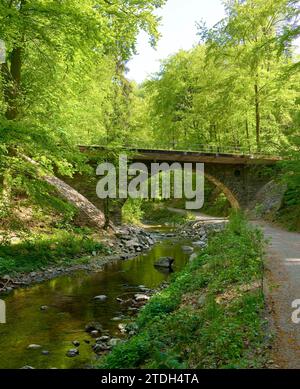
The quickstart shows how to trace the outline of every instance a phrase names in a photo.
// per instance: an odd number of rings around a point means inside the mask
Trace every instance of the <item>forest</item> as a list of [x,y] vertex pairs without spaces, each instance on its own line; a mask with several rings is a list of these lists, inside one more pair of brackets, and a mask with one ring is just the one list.
[[[112,219],[117,202],[93,200],[96,195],[95,166],[100,162],[116,160],[121,151],[140,149],[242,155],[251,158],[275,158],[279,161],[272,170],[265,168],[265,175],[274,175],[274,186],[284,188],[279,206],[264,216],[266,220],[285,230],[300,232],[300,8],[298,0],[224,0],[225,17],[212,27],[199,18],[195,26],[197,42],[190,50],[181,50],[161,60],[160,69],[139,84],[128,77],[128,65],[137,52],[138,37],[141,31],[147,34],[151,46],[155,49],[161,37],[159,10],[166,5],[167,0],[0,0],[0,291],[9,292],[24,281],[12,282],[11,276],[31,274],[51,266],[82,268],[98,255],[106,256],[114,254],[116,230]],[[186,329],[183,325],[175,335],[174,320],[182,320],[186,313],[179,303],[185,294],[194,292],[198,286],[214,296],[228,286],[257,280],[261,276],[262,236],[248,225],[243,215],[234,214],[221,238],[214,237],[204,254],[184,271],[188,286],[184,288],[179,276],[165,293],[153,299],[139,317],[141,329],[137,336],[98,363],[97,367],[144,367],[192,368],[213,367],[270,367],[260,353],[256,365],[247,353],[254,349],[263,348],[264,338],[257,312],[262,315],[263,295],[243,296],[243,301],[220,311],[210,299],[205,313],[189,315],[188,324],[192,329],[195,322],[213,321],[202,341],[203,353],[194,349],[186,362],[175,347],[189,348],[198,336],[198,328],[185,339]],[[123,208],[124,228],[142,228],[148,223],[180,227],[196,220],[193,214],[181,214],[182,203],[178,201],[146,201],[137,199],[127,201]],[[207,183],[205,189],[206,201],[202,212],[218,217],[227,217],[231,213],[228,199],[217,189]],[[106,148],[107,154],[92,160],[82,149],[95,146]],[[228,326],[223,344],[216,340],[224,317]],[[228,265],[233,270],[214,278],[217,265],[226,267],[229,255]],[[166,326],[174,336],[174,347],[165,340]],[[244,302],[249,302],[245,320],[239,316]],[[249,341],[249,351],[239,330],[242,326]],[[79,208],[85,208],[90,222],[82,219]],[[201,268],[211,260],[213,270]],[[159,358],[161,344],[168,350]],[[227,356],[222,355],[223,345],[228,348]],[[6,359],[0,355],[0,369]],[[166,315],[174,311],[175,319]],[[55,291],[55,282],[48,287]],[[198,284],[193,285],[192,273]],[[76,282],[69,290],[78,288]]]
[[[85,169],[84,158],[76,146],[94,144],[115,147],[133,146],[189,150],[208,146],[277,155],[292,156],[294,160],[299,159],[299,53],[295,47],[295,40],[299,35],[299,7],[297,1],[278,0],[232,1],[225,2],[227,16],[211,29],[200,21],[197,26],[199,44],[190,51],[181,51],[162,62],[160,72],[139,85],[126,78],[126,64],[134,53],[137,35],[141,29],[148,33],[150,42],[154,47],[159,37],[159,21],[154,11],[165,4],[163,0],[141,1],[120,0],[113,2],[103,0],[96,4],[92,1],[2,1],[0,7],[0,37],[6,48],[4,61],[1,66],[0,132],[1,136],[2,218],[11,213],[9,209],[17,193],[29,198],[33,204],[45,203],[42,208],[64,206],[47,194],[48,189],[36,176],[35,168],[20,155],[28,155],[48,171],[70,176]],[[283,165],[289,185],[288,204],[295,206],[299,198],[299,163],[295,161]]]

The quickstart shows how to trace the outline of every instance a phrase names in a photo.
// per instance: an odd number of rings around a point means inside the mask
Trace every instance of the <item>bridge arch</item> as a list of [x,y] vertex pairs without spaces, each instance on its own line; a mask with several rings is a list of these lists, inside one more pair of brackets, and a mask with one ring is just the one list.
[[[176,162],[181,164],[188,163],[204,163],[205,177],[224,194],[233,208],[248,211],[255,209],[257,202],[258,194],[273,177],[270,167],[274,166],[280,158],[256,154],[233,153],[227,152],[209,150],[187,151],[172,150],[150,149],[125,149],[123,152],[130,151],[130,162],[141,162],[146,164],[166,162],[170,164]],[[75,177],[74,187],[100,209],[103,209],[103,201],[97,198],[95,189],[97,178],[84,180],[80,177],[77,181]],[[100,146],[80,146],[80,150],[89,157],[89,164],[94,167],[99,159],[103,161],[103,155],[107,155],[107,148]],[[116,213],[120,213],[123,205],[121,200],[116,206]],[[267,165],[269,169],[266,174],[261,173]]]
[[239,202],[233,193],[227,186],[214,176],[206,172],[205,173],[205,178],[210,182],[220,189],[221,192],[224,193],[225,196],[229,202],[232,208],[237,210],[241,208]]
[[[242,208],[242,207],[237,197],[234,193],[234,188],[230,188],[230,180],[228,180],[228,176],[218,178],[216,172],[209,172],[205,171],[204,173],[205,179],[216,187],[224,194],[230,205],[234,209],[238,210]],[[119,199],[117,204],[113,212],[113,218],[118,225],[121,221],[122,217],[122,210],[128,199]],[[147,180],[148,181],[159,175],[159,173],[154,175],[149,174]],[[236,175],[234,170],[232,173],[237,180],[239,180],[241,173]],[[226,184],[226,177],[228,182]]]

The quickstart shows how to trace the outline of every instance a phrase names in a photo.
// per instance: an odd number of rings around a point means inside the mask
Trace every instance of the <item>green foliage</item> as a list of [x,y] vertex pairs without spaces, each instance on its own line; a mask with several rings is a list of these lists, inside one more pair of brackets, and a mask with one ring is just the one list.
[[139,224],[141,221],[144,215],[144,213],[142,209],[143,199],[133,199],[129,198],[126,202],[122,209],[122,220],[124,223],[133,224]]
[[[182,149],[197,149],[198,145],[234,146],[243,148],[245,152],[259,148],[276,154],[281,141],[286,140],[288,134],[294,127],[295,111],[299,113],[299,72],[290,70],[295,63],[296,58],[291,39],[286,38],[283,50],[279,48],[281,39],[284,35],[284,31],[291,31],[297,22],[299,11],[294,1],[282,0],[256,0],[239,2],[226,1],[227,17],[210,30],[199,24],[199,33],[201,44],[189,51],[180,51],[163,62],[160,72],[142,86],[138,96],[141,101],[140,105],[133,107],[133,111],[142,109],[153,146]],[[148,104],[149,109],[144,110],[143,104]]]
[[[263,321],[262,317],[264,305],[262,290],[251,286],[253,282],[260,280],[262,275],[262,233],[250,227],[243,216],[235,213],[231,217],[230,223],[223,232],[212,237],[206,250],[182,271],[174,276],[169,287],[152,298],[137,317],[138,333],[125,343],[119,345],[97,365],[101,368],[238,368],[262,367],[265,362],[265,355],[261,352],[264,347]],[[223,295],[226,302],[218,302]],[[205,302],[201,304],[201,296]],[[230,295],[234,297],[225,299]]]
[[38,235],[16,244],[1,244],[0,249],[0,276],[6,273],[19,272],[26,272],[42,268],[46,266],[58,264],[66,264],[72,262],[74,263],[76,257],[81,257],[85,255],[91,255],[92,251],[101,252],[106,252],[106,248],[101,243],[97,242],[83,234],[73,234],[65,230],[52,234],[52,236],[44,235]]
[[[124,64],[134,52],[137,34],[142,30],[149,34],[153,46],[159,36],[157,29],[158,19],[154,14],[154,10],[164,4],[164,0],[142,0],[134,1],[120,0],[113,2],[102,0],[96,4],[90,0],[32,0],[10,1],[2,0],[0,4],[0,39],[5,41],[7,51],[6,62],[1,65],[0,80],[0,177],[9,173],[13,186],[21,187],[28,195],[32,195],[33,201],[43,200],[46,193],[45,185],[37,181],[37,169],[23,159],[24,155],[38,162],[45,171],[69,176],[79,171],[86,171],[84,158],[75,146],[80,143],[115,143],[122,144],[126,136],[131,89],[130,83],[124,77],[125,68]],[[15,196],[15,187],[11,187],[11,199]],[[48,191],[48,201],[54,194]]]
[[177,214],[167,208],[167,203],[163,202],[152,202],[148,201],[143,203],[143,216],[145,220],[149,222],[161,224],[178,225],[184,224],[189,221],[195,220],[195,216],[191,213]]

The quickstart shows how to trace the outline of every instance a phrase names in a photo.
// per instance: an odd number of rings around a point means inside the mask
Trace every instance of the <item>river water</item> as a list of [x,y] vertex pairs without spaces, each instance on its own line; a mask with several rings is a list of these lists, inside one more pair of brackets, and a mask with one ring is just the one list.
[[[127,299],[137,293],[141,293],[140,285],[151,289],[156,288],[170,277],[170,274],[159,271],[153,265],[156,260],[164,256],[170,256],[175,258],[174,271],[182,269],[190,256],[182,251],[182,246],[191,243],[177,238],[171,238],[158,243],[148,252],[128,261],[117,261],[104,266],[102,271],[92,273],[80,271],[66,276],[62,276],[30,287],[18,289],[2,299],[6,300],[7,324],[0,324],[0,368],[20,368],[27,365],[37,368],[57,368],[64,369],[89,367],[97,357],[92,350],[93,339],[84,331],[85,327],[89,322],[96,321],[100,323],[110,336],[121,338],[118,324],[124,323],[132,312],[118,302],[117,298]],[[75,348],[71,343],[76,340],[80,341],[79,355],[73,358],[67,357],[66,352],[70,349]],[[99,302],[93,298],[98,295],[105,295],[109,298],[104,302]],[[31,344],[37,344],[43,346],[39,349],[26,349]],[[41,306],[48,306],[47,310],[40,310]],[[43,351],[49,352],[45,356]]]

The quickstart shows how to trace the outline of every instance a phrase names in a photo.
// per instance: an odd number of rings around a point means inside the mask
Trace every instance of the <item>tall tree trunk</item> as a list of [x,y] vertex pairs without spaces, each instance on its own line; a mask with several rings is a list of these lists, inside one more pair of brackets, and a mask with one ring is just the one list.
[[[8,56],[8,62],[2,64],[1,71],[3,79],[3,89],[4,97],[7,107],[5,115],[8,120],[12,120],[16,119],[19,113],[20,109],[21,87],[20,89],[21,83],[22,55],[23,51],[22,42],[20,42],[13,48]],[[23,9],[27,2],[27,0],[20,0],[19,7],[20,18],[22,13]],[[11,1],[10,8],[12,5]]]
[[10,57],[10,66],[6,63],[2,64],[2,72],[4,83],[4,97],[7,107],[5,115],[8,120],[13,120],[18,116],[21,93],[20,92],[21,75],[22,59],[22,47],[17,47],[12,50]]
[[260,112],[260,108],[259,89],[258,82],[256,82],[254,87],[255,93],[255,108],[256,126],[256,139],[257,149],[260,150],[260,140],[261,130],[260,125],[261,119]]
[[251,143],[250,139],[249,126],[248,118],[246,118],[245,125],[246,135],[247,143],[249,154],[251,153]]
[[250,138],[249,133],[249,125],[247,117],[245,123],[246,134],[247,142],[249,143]]
[[10,206],[11,200],[11,185],[10,180],[11,178],[10,173],[10,169],[6,169],[4,173],[2,179],[2,186],[3,184],[2,193],[2,200],[1,202],[4,207],[4,208],[8,208]]

